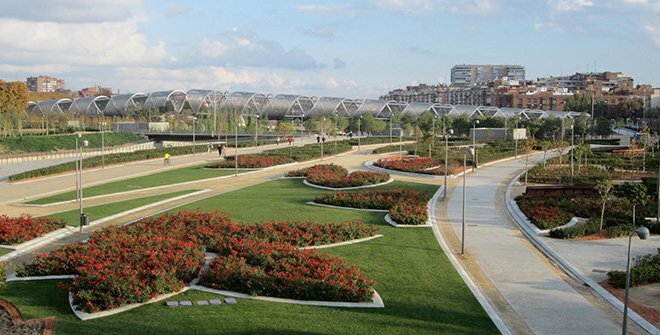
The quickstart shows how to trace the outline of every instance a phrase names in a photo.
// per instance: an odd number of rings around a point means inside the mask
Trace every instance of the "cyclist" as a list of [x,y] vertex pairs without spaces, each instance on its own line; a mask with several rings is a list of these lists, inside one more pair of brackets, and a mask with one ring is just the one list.
[[171,155],[168,153],[167,152],[164,156],[164,165],[169,165],[171,161]]

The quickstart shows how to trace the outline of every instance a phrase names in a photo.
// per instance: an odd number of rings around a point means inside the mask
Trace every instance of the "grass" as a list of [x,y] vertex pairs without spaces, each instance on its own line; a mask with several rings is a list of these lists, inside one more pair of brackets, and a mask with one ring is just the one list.
[[[232,175],[235,170],[221,170],[205,169],[203,165],[187,167],[162,172],[140,177],[132,178],[84,188],[84,197],[89,197],[136,190],[198,180],[223,176]],[[47,204],[65,201],[74,200],[76,196],[75,190],[69,192],[63,193],[31,201],[27,204]],[[247,172],[251,170],[242,170],[239,173]]]
[[[323,251],[346,259],[377,281],[375,288],[384,300],[386,307],[382,309],[332,308],[291,305],[239,299],[238,305],[196,306],[185,308],[168,308],[162,303],[148,305],[119,315],[81,322],[77,320],[69,308],[65,291],[58,289],[56,281],[11,283],[0,295],[18,306],[26,318],[53,316],[58,317],[57,334],[97,334],[100,330],[105,334],[294,334],[490,334],[498,333],[496,328],[456,272],[440,248],[430,228],[404,229],[390,227],[383,220],[383,213],[344,210],[304,205],[315,195],[327,192],[304,186],[301,180],[281,179],[203,200],[183,208],[218,209],[231,211],[234,218],[242,222],[291,219],[314,219],[321,222],[356,220],[379,226],[384,237],[367,242]],[[431,193],[436,190],[437,186],[397,182],[381,188],[407,187]],[[187,292],[169,300],[207,300],[218,296],[199,292]]]
[[0,248],[0,256],[6,255],[7,254],[13,251],[12,249]]
[[[175,192],[153,196],[130,200],[102,205],[85,208],[85,212],[89,214],[89,222],[93,221],[139,207],[186,194],[189,194],[200,190],[192,189],[194,190],[188,190]],[[66,221],[68,226],[79,226],[79,209],[48,215],[48,217]]]

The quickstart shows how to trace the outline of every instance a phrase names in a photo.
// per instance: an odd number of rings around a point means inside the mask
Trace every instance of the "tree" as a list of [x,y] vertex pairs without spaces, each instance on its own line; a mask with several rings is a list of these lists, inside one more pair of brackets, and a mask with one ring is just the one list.
[[291,121],[287,121],[283,120],[277,124],[276,131],[281,134],[284,135],[293,135],[295,131],[295,129]]
[[648,201],[649,198],[648,191],[645,185],[636,183],[625,183],[621,190],[623,197],[627,199],[631,202],[633,206],[632,211],[632,222],[634,227],[636,224],[636,209],[638,205],[645,205]]
[[644,103],[641,98],[633,98],[619,104],[618,106],[619,114],[616,116],[623,118],[639,118],[643,116]]
[[594,187],[594,188],[599,194],[601,198],[601,204],[602,204],[599,230],[603,230],[604,215],[607,202],[611,199],[611,194],[613,187],[613,185],[611,181],[607,179],[598,180]]
[[603,137],[611,135],[612,133],[611,125],[610,120],[603,117],[599,117],[595,120],[595,124],[594,131],[595,135]]
[[[525,162],[527,168],[528,165],[529,153],[530,153],[536,144],[536,140],[532,137],[528,137],[527,139],[522,142],[522,148],[525,153]],[[527,170],[526,168],[525,174],[525,184],[527,184]]]

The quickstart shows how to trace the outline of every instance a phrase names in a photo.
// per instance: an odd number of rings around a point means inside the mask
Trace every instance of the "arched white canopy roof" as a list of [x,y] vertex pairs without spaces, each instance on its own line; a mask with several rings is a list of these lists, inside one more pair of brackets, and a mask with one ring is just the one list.
[[186,99],[186,93],[180,90],[173,90],[169,91],[163,91],[153,92],[149,93],[144,105],[146,109],[156,108],[162,111],[166,110],[170,110],[176,113],[180,113],[184,106]]
[[146,100],[147,99],[147,95],[143,93],[131,93],[127,94],[123,94],[111,96],[109,101],[104,111],[104,116],[127,116],[131,110],[135,110],[143,108]]
[[224,92],[215,90],[197,89],[192,89],[186,92],[186,102],[187,106],[191,109],[194,114],[199,114],[203,111],[212,109],[215,107],[219,108],[222,102],[226,99],[228,92]]
[[74,99],[69,110],[69,112],[77,116],[85,115],[86,116],[102,116],[104,111],[110,100],[110,98],[106,96],[100,95],[102,96],[90,97],[83,97]]

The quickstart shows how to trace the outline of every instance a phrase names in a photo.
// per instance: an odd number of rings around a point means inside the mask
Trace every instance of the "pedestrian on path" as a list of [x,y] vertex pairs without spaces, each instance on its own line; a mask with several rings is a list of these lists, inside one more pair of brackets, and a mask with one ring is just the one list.
[[218,148],[218,153],[220,158],[223,158],[225,155],[225,149],[224,145],[218,145],[217,150]]
[[291,136],[290,135],[287,139],[287,140],[290,146],[291,145],[292,145],[293,140]]
[[165,153],[164,158],[164,165],[169,165],[171,162],[171,155],[169,153]]
[[324,136],[322,136],[321,140],[324,144],[326,141],[326,137]]
[[317,143],[320,143],[320,137],[317,133],[316,137]]
[[279,135],[276,139],[276,143],[278,147],[280,143],[280,138]]

